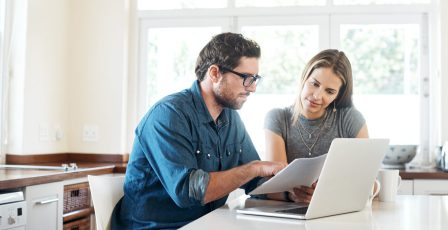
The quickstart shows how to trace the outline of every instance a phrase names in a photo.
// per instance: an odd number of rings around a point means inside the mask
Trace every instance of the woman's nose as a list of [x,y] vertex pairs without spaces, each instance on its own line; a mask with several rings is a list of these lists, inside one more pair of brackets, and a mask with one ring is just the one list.
[[321,99],[322,94],[320,90],[316,90],[315,92],[314,90],[313,97],[316,99]]

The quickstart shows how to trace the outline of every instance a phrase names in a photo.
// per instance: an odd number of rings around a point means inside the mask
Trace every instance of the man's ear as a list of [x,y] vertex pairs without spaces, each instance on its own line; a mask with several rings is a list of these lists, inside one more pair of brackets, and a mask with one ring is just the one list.
[[208,69],[208,74],[210,78],[210,79],[213,83],[217,83],[220,79],[220,78],[222,75],[220,74],[219,67],[216,65],[211,65]]

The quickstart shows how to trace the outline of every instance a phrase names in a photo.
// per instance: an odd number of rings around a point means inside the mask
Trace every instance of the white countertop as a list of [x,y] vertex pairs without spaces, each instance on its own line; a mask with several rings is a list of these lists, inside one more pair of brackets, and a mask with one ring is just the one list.
[[263,201],[250,199],[246,200],[247,196],[243,196],[183,227],[182,229],[192,229],[196,230],[201,229],[242,229],[246,230],[253,229],[286,230],[290,229],[299,230],[305,229],[310,230],[324,230],[328,229],[335,230],[371,230],[375,229],[384,230],[394,229],[419,230],[448,230],[448,196],[423,196],[399,195],[394,203],[389,203],[374,201],[371,207],[366,207],[363,211],[340,215],[310,220],[298,220],[282,218],[254,216],[241,214],[237,214],[235,208],[246,206],[261,205],[277,201]]

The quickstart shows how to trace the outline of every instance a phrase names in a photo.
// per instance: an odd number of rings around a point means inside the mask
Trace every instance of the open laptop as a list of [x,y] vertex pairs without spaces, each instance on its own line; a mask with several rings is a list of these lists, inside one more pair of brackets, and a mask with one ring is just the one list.
[[358,211],[362,210],[365,206],[371,193],[374,182],[389,144],[389,139],[336,138],[332,142],[321,172],[318,181],[317,185],[309,205],[302,205],[294,203],[275,205],[237,209],[237,213],[265,216],[281,217],[299,219],[310,219],[340,214]]

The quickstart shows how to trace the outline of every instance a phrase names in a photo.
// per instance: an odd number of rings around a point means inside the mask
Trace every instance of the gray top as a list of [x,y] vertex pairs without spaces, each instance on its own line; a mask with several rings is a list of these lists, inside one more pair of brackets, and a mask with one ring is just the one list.
[[287,159],[288,163],[297,158],[306,158],[315,157],[327,153],[331,143],[334,138],[354,138],[359,132],[362,127],[365,123],[365,119],[359,111],[352,107],[339,109],[335,112],[328,110],[324,117],[313,120],[309,120],[302,116],[294,126],[292,124],[292,107],[287,107],[282,109],[278,108],[272,110],[266,115],[264,127],[269,130],[281,136],[285,142]]

